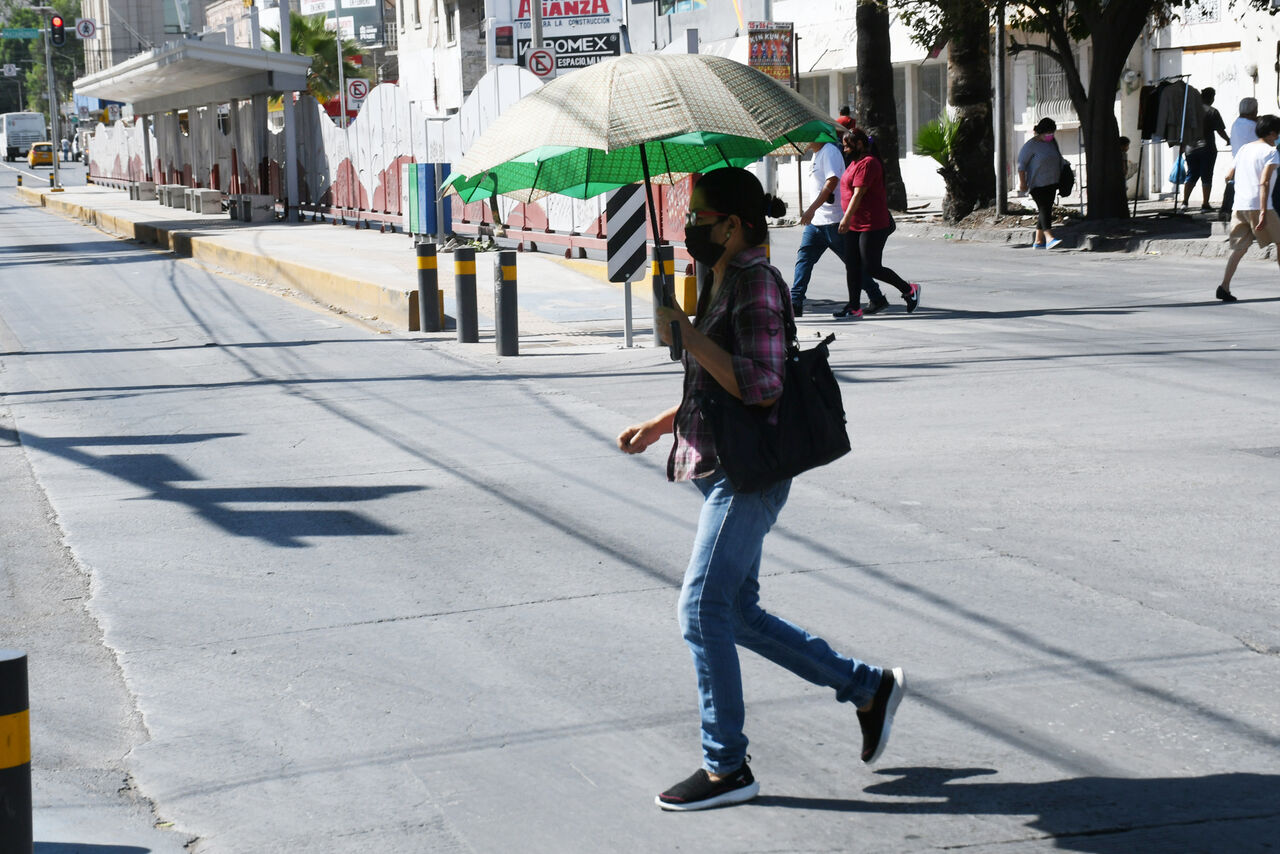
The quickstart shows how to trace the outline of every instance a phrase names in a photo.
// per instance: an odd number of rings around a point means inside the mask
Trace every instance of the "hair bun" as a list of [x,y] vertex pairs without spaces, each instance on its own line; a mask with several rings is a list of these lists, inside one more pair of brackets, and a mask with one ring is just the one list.
[[766,193],[764,196],[764,208],[766,216],[773,218],[779,218],[785,215],[787,209],[787,205],[785,201],[770,194]]

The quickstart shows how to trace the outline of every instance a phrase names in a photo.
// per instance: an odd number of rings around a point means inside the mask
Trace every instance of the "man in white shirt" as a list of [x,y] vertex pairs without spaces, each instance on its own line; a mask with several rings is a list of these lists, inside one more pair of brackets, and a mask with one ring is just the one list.
[[1228,260],[1221,285],[1217,288],[1216,297],[1225,302],[1233,302],[1237,299],[1230,291],[1230,281],[1242,258],[1254,241],[1263,246],[1274,243],[1280,248],[1280,220],[1272,202],[1271,191],[1280,162],[1280,155],[1275,146],[1280,137],[1280,116],[1266,115],[1256,120],[1254,141],[1241,146],[1235,156],[1233,167],[1227,178],[1234,181],[1235,191],[1233,224],[1229,237],[1232,250]]
[[796,317],[802,316],[805,297],[813,267],[826,250],[832,250],[844,264],[844,236],[839,233],[838,226],[843,213],[839,205],[837,186],[845,168],[844,159],[838,146],[828,143],[814,142],[808,148],[813,154],[806,172],[806,196],[812,200],[800,218],[801,224],[805,226],[795,266],[791,296],[793,312]]
[[1258,103],[1255,97],[1246,97],[1241,100],[1239,106],[1239,117],[1234,121],[1229,135],[1233,160],[1243,145],[1251,143],[1257,139],[1255,128],[1257,117]]

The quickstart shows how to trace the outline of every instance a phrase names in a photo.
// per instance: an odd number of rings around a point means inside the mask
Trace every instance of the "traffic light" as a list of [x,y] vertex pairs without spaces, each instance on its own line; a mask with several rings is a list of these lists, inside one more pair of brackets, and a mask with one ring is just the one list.
[[54,14],[50,19],[50,39],[52,44],[56,46],[62,46],[65,42],[65,25],[64,18],[60,15]]

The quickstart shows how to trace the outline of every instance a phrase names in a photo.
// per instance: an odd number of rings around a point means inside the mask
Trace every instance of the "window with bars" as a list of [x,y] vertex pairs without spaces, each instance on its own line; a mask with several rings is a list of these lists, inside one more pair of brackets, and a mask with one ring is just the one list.
[[1052,101],[1070,100],[1067,84],[1066,73],[1060,64],[1053,58],[1039,53],[1034,54],[1033,73],[1028,77],[1027,105],[1032,106]]

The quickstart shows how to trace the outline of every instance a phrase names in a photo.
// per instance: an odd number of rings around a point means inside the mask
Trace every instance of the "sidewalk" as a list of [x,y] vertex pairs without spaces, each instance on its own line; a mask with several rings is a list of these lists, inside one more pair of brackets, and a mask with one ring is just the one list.
[[[284,293],[304,297],[367,322],[400,331],[417,330],[417,260],[413,241],[404,233],[387,233],[325,223],[248,223],[161,206],[158,202],[130,200],[122,190],[90,185],[52,194],[43,188],[19,187],[18,192],[25,201],[123,238],[168,249],[217,270],[243,276]],[[538,348],[582,341],[583,335],[610,348],[624,345],[624,288],[607,280],[604,262],[565,259],[548,253],[520,253],[518,268],[519,331],[521,348]],[[479,326],[482,341],[493,337],[493,269],[498,252],[476,252],[476,273]],[[438,257],[438,283],[450,323],[446,332],[423,334],[426,340],[457,338],[451,322],[455,314],[453,255],[442,252]],[[631,284],[636,341],[651,337],[648,277]]]
[[[402,233],[382,233],[326,223],[248,223],[161,206],[158,202],[129,200],[125,191],[93,185],[53,194],[42,188],[22,187],[17,191],[27,202],[92,225],[108,233],[171,250],[217,270],[249,278],[259,285],[306,298],[373,324],[399,331],[417,330],[417,262],[412,240]],[[604,261],[574,260],[537,252],[520,252],[518,267],[519,334],[521,350],[590,344],[611,349],[625,345],[624,286],[608,282]],[[1101,222],[1072,218],[1054,230],[1068,249],[1202,257],[1220,257],[1228,253],[1225,224],[1215,222],[1212,214],[1173,214],[1171,199],[1138,203],[1138,216],[1127,221]],[[1033,210],[1009,225],[952,225],[940,221],[941,199],[911,199],[908,213],[898,216],[899,235],[923,239],[1030,246],[1035,217]],[[493,338],[493,299],[488,296],[497,252],[478,252],[476,268],[479,326],[482,341]],[[648,275],[631,285],[634,343],[652,342]],[[449,253],[439,255],[438,279],[447,318],[455,316],[453,266]],[[423,334],[426,340],[451,340],[455,331]],[[1253,248],[1249,255],[1271,259],[1274,248]],[[1027,199],[1010,199],[1011,210],[1027,207]],[[791,218],[778,224],[783,227],[796,224]],[[792,197],[788,210],[798,210]]]

